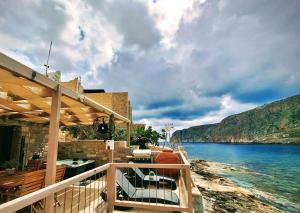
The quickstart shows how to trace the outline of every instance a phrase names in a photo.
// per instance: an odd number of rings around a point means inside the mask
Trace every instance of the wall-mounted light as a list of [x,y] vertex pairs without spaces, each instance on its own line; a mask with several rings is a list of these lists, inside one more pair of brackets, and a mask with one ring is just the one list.
[[36,71],[32,71],[32,74],[31,79],[34,80],[35,80],[37,76],[37,72]]

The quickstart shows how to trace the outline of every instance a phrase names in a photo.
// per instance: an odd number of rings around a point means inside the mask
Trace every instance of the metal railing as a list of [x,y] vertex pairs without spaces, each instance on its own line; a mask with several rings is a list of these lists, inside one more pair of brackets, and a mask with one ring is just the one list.
[[[182,163],[176,164],[116,163],[109,163],[63,181],[52,185],[32,193],[0,205],[0,213],[6,213],[15,212],[26,207],[29,210],[24,212],[53,212],[57,213],[64,212],[87,212],[91,213],[96,212],[111,212],[115,209],[125,207],[132,208],[149,209],[157,211],[166,211],[189,212],[193,212],[190,166],[182,152],[178,152]],[[45,209],[45,199],[50,196],[54,196],[53,210]],[[141,178],[139,174],[145,176]]]
[[[120,179],[115,181],[117,186],[115,200],[113,204],[115,206],[129,207],[162,211],[168,211],[189,212],[192,208],[189,202],[192,201],[191,193],[191,188],[189,172],[189,166],[181,164],[134,164],[118,163],[111,165],[115,171],[116,175],[115,177]],[[137,169],[144,174],[154,172],[155,175],[151,178],[147,174],[141,181],[141,177],[133,170]],[[171,170],[173,174],[169,174]],[[178,172],[174,172],[175,169]]]
[[[180,164],[160,164],[138,163],[112,163],[109,172],[109,177],[107,197],[109,202],[108,210],[111,211],[118,208],[127,207],[145,209],[149,209],[157,211],[166,211],[189,212],[193,212],[192,195],[192,184],[190,170],[190,165],[186,158],[182,152],[178,152],[180,159]],[[149,175],[154,174],[151,179]]]

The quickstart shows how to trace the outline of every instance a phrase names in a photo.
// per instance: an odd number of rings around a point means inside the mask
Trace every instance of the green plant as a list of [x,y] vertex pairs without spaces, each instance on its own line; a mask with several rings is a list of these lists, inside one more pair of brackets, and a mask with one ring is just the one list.
[[[158,143],[159,139],[164,138],[164,134],[160,134],[150,126],[148,128],[142,127],[131,131],[131,144],[134,145],[139,145],[144,148],[146,143],[151,143],[155,145],[156,145],[160,144]],[[75,138],[82,140],[91,139],[106,139],[107,136],[99,133],[97,125],[78,125],[76,126],[65,126],[61,128],[62,131],[66,131],[70,134]],[[121,141],[126,140],[126,133],[125,129],[120,127],[116,127],[113,135],[113,139],[117,141]]]
[[143,127],[136,129],[131,132],[131,144],[134,145],[139,145],[141,149],[142,148],[146,148],[145,144],[147,143],[151,143],[155,145],[159,145],[158,141],[161,137],[161,136],[155,129],[154,131],[150,125],[148,128]]
[[17,164],[17,162],[13,160],[8,160],[10,161],[5,161],[1,166],[1,168],[6,169],[18,168],[17,167],[18,162]]
[[115,129],[114,136],[113,135],[114,140],[118,141],[122,141],[126,140],[126,133],[125,129],[120,127],[116,127]]
[[82,140],[95,139],[106,139],[106,135],[102,134],[98,131],[98,125],[78,125],[74,126],[65,126],[61,128],[62,131],[66,131],[74,137],[74,138]]

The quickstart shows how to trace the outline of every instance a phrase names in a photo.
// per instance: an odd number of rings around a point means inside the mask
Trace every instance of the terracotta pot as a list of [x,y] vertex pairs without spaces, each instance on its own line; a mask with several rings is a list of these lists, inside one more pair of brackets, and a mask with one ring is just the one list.
[[[180,164],[180,160],[179,156],[175,153],[174,154],[173,150],[168,148],[169,149],[164,149],[162,152],[157,155],[155,159],[155,163],[160,164]],[[160,175],[171,176],[177,176],[179,171],[178,169],[158,169],[157,171]]]

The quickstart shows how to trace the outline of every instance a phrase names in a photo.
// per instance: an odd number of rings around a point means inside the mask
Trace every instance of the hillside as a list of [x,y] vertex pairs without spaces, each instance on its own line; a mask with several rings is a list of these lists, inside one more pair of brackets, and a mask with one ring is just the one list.
[[236,115],[232,115],[223,119],[220,123],[214,124],[196,126],[181,130],[178,130],[174,132],[171,139],[172,141],[189,142],[221,142],[244,143],[296,143],[300,144],[300,95],[296,95],[282,100],[273,102]]

